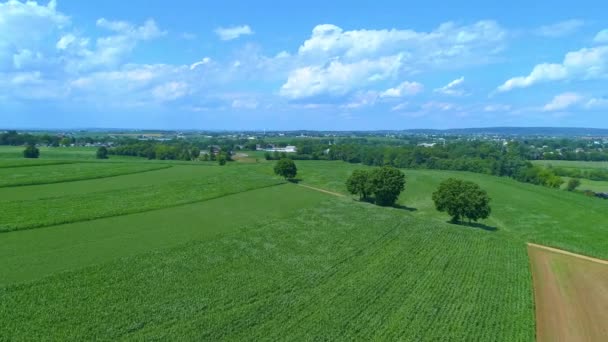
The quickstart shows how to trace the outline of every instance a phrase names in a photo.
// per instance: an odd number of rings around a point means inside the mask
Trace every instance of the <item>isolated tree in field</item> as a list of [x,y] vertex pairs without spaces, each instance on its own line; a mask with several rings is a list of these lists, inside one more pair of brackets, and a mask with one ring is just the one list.
[[405,188],[405,177],[403,173],[396,168],[389,166],[385,166],[371,172],[370,178],[371,188],[374,195],[375,203],[382,206],[389,206],[394,205],[399,195]]
[[40,154],[39,150],[35,145],[31,144],[29,144],[25,149],[23,152],[24,159],[25,158],[38,158]]
[[99,159],[108,159],[108,151],[106,147],[102,146],[103,147],[99,147],[96,153],[96,158]]
[[371,173],[365,170],[354,170],[350,177],[347,179],[346,184],[347,189],[351,194],[355,195],[359,195],[359,200],[367,200],[373,191],[371,181],[370,179]]
[[283,158],[279,160],[278,160],[274,167],[274,173],[285,178],[286,179],[292,179],[296,176],[297,172],[297,168],[293,160],[287,158]]
[[194,160],[199,158],[201,153],[201,149],[195,146],[190,151],[191,158]]
[[567,186],[567,190],[569,191],[573,191],[581,185],[581,181],[579,179],[575,178],[572,178],[568,181]]
[[476,184],[472,182],[449,178],[441,183],[438,189],[431,195],[437,209],[442,212],[447,212],[452,218],[450,222],[457,223],[464,219],[475,221],[487,218],[491,212],[491,208],[489,205],[490,199],[486,191],[482,189]]
[[217,159],[218,163],[220,166],[224,166],[226,164],[227,160],[224,154],[219,154],[221,155],[218,155]]

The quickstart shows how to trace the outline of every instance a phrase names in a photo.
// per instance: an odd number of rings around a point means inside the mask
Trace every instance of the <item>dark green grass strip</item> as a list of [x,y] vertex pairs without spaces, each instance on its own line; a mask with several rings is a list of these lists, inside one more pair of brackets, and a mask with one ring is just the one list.
[[[7,212],[10,204],[11,214],[18,220],[0,225],[0,234],[17,231],[50,227],[61,224],[90,221],[110,217],[114,217],[157,210],[202,202],[240,193],[284,184],[280,181],[268,184],[246,187],[241,187],[229,189],[225,189],[203,192],[209,189],[203,189],[197,194],[192,195],[179,192],[183,187],[173,186],[175,197],[165,197],[160,199],[164,201],[153,201],[155,195],[154,188],[142,189],[132,189],[121,191],[113,191],[106,194],[100,193],[68,199],[74,203],[69,209],[62,203],[58,203],[62,199],[46,199],[47,204],[59,204],[57,208],[47,207],[45,212],[38,212],[39,216],[33,216],[32,211],[39,201],[33,203],[21,202],[15,202],[2,204]],[[153,200],[148,203],[147,199]]]
[[60,271],[64,271],[110,260],[124,256],[130,256],[157,248],[166,248],[185,242],[210,238],[262,220],[292,216],[294,211],[315,205],[329,196],[288,184],[247,191],[197,203],[134,214],[55,226],[42,229],[19,231],[8,234],[0,234],[0,259],[3,265],[0,269],[0,285],[36,279]]
[[66,163],[68,164],[32,166],[31,167],[3,168],[0,169],[0,188],[5,187],[12,187],[60,183],[91,179],[98,179],[123,175],[133,174],[157,170],[172,167],[171,165],[122,164],[82,163]]
[[78,163],[78,161],[66,161],[44,160],[26,160],[28,159],[20,160],[0,160],[0,168],[17,168],[21,167],[40,166],[54,165],[71,164]]

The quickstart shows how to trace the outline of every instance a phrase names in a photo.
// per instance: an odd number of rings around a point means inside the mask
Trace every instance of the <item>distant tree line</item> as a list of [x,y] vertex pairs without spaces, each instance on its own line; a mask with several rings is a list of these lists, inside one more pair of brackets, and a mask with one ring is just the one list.
[[583,178],[596,181],[608,181],[608,170],[604,169],[596,168],[592,169],[578,168],[568,168],[554,167],[548,164],[548,168],[554,173],[559,176],[574,178]]
[[140,141],[118,146],[108,149],[108,155],[118,155],[142,157],[149,159],[168,160],[182,160],[186,161],[199,158],[201,151],[199,147],[186,143],[176,143],[172,144],[168,143],[163,143],[152,141]]
[[453,170],[464,171],[509,177],[520,181],[556,188],[560,187],[563,183],[562,178],[549,169],[534,165],[524,157],[526,151],[522,145],[516,142],[506,145],[488,142],[472,141],[470,142],[460,142],[444,145],[436,145],[432,147],[410,146],[389,146],[345,145],[339,144],[331,147],[328,156],[328,160],[341,160],[352,163],[360,163],[372,166],[382,166],[387,165],[399,168]]
[[43,145],[55,147],[64,146],[68,146],[73,144],[78,145],[83,145],[97,143],[107,143],[110,139],[108,136],[92,138],[94,137],[76,137],[65,135],[36,134],[24,133],[20,133],[14,130],[11,130],[0,134],[0,145],[20,146],[33,145]]

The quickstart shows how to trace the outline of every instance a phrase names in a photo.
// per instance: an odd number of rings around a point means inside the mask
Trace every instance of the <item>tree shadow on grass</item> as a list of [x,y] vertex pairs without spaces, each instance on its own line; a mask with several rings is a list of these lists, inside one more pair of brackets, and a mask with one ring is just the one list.
[[468,227],[485,230],[485,231],[489,231],[494,232],[499,230],[498,227],[493,226],[489,226],[478,222],[463,222],[455,223],[451,221],[447,221],[447,223],[460,226]]
[[399,204],[395,204],[394,203],[393,208],[404,210],[411,212],[417,211],[418,209],[413,207],[409,207],[404,205]]
[[291,179],[287,179],[287,181],[292,183],[297,184],[301,182],[303,180],[299,178],[293,178]]

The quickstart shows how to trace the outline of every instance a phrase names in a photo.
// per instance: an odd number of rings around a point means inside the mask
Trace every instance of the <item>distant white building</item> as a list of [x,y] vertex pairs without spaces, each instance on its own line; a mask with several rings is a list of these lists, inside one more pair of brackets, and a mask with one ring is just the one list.
[[295,146],[289,145],[285,147],[275,147],[274,145],[270,145],[265,148],[257,148],[257,150],[261,150],[269,152],[277,152],[292,153],[296,153],[297,151],[297,147]]
[[432,147],[436,145],[436,143],[419,143],[418,146],[425,147]]

